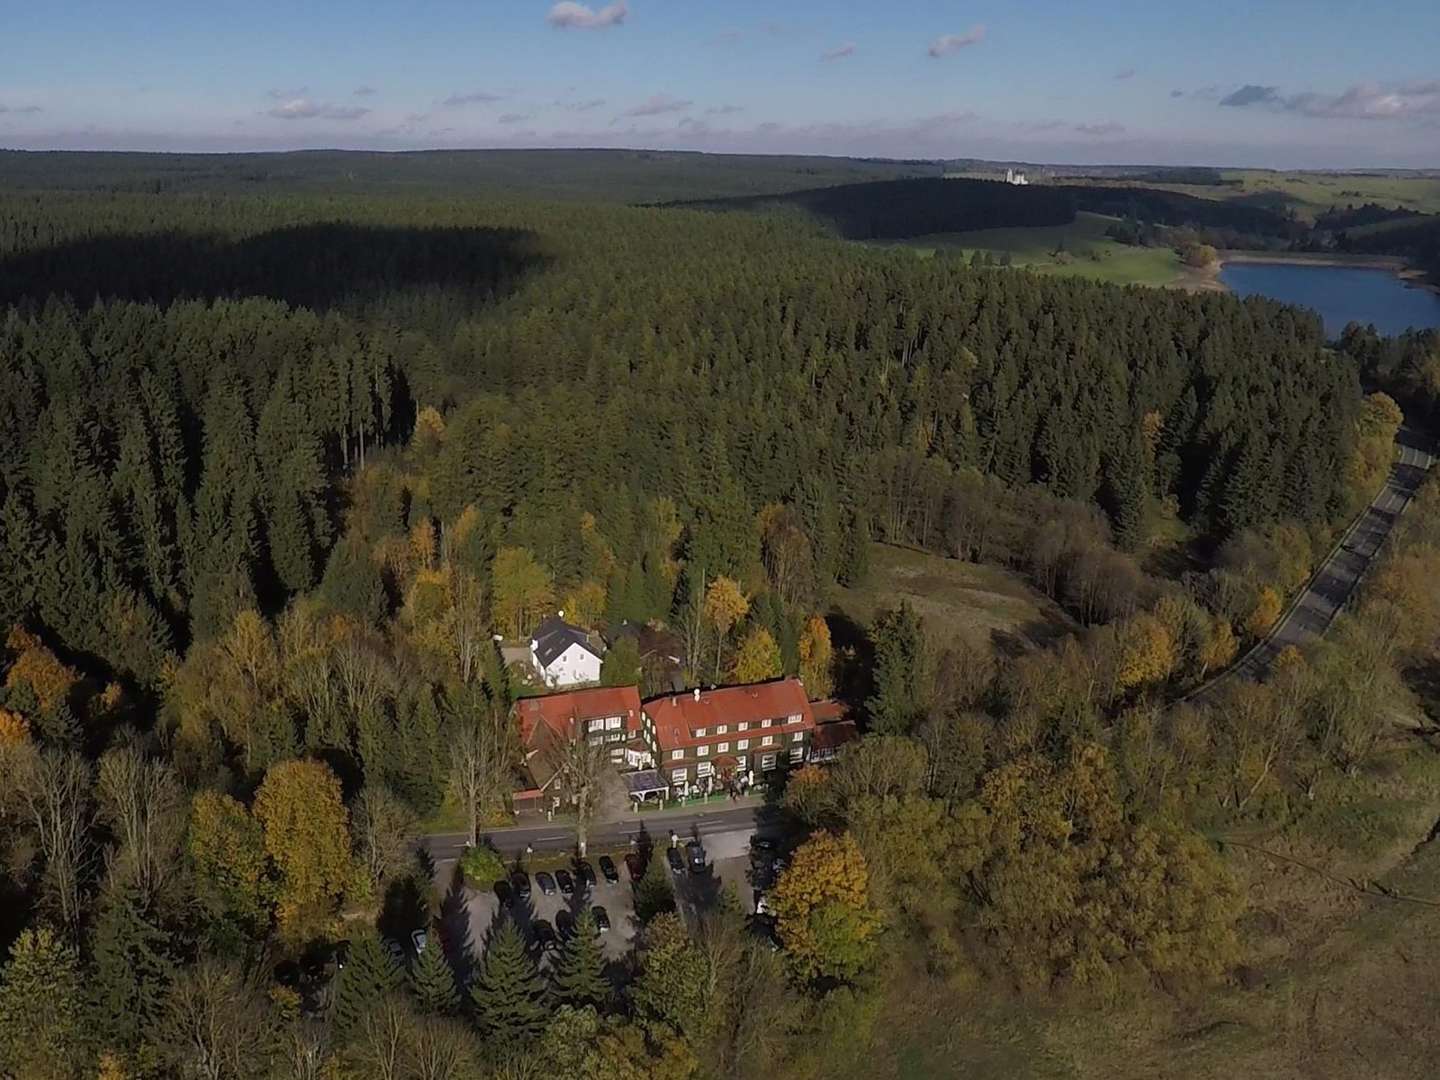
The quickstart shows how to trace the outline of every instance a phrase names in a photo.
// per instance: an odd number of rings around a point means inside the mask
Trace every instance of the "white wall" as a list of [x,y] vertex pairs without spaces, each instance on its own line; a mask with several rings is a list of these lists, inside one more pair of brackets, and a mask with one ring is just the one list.
[[572,644],[566,651],[556,658],[544,672],[545,681],[551,686],[569,686],[600,681],[601,674],[601,659],[578,645]]

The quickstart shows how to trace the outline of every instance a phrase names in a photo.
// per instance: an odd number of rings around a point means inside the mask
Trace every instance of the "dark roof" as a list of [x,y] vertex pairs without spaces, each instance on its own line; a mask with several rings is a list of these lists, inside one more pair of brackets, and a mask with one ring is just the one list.
[[597,657],[601,655],[591,643],[586,631],[565,622],[557,616],[550,616],[543,621],[532,636],[532,647],[541,666],[547,667],[573,645],[578,645]]
[[658,770],[651,769],[624,774],[623,778],[630,793],[637,795],[664,789],[666,786]]
[[638,651],[643,659],[656,656],[676,664],[684,664],[684,647],[680,638],[674,632],[645,624],[640,624],[624,621],[611,635],[611,645],[626,637],[636,641]]

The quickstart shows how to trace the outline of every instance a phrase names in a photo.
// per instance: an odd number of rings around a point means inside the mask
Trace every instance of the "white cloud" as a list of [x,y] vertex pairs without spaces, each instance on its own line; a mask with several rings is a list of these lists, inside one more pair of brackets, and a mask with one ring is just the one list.
[[355,106],[342,106],[325,103],[319,103],[307,98],[301,97],[286,101],[266,111],[267,115],[273,118],[287,120],[303,120],[319,118],[346,121],[358,119],[372,111],[367,108]]
[[1370,83],[1355,84],[1338,94],[1327,94],[1311,91],[1283,95],[1277,87],[1247,84],[1219,100],[1221,106],[1238,108],[1257,107],[1294,113],[1320,119],[1399,120],[1440,116],[1440,79],[1389,85]]
[[617,0],[597,10],[573,0],[562,0],[553,6],[547,16],[547,22],[554,27],[587,29],[604,28],[622,23],[628,14],[628,8],[625,0]]
[[978,24],[961,34],[947,34],[936,38],[929,47],[929,55],[933,58],[940,58],[977,44],[985,39],[986,29],[984,25]]
[[667,95],[662,94],[653,96],[637,106],[625,111],[623,115],[629,117],[643,117],[683,111],[689,108],[693,103],[688,100],[678,100]]
[[857,50],[857,45],[853,42],[848,42],[829,49],[822,53],[820,59],[827,62],[842,59],[854,55]]

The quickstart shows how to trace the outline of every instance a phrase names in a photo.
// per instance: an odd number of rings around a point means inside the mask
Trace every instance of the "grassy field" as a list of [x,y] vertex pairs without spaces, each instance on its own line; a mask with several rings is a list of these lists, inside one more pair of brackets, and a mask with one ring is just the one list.
[[1208,199],[1233,199],[1282,210],[1293,209],[1299,219],[1310,221],[1333,206],[1359,205],[1374,203],[1384,206],[1405,208],[1427,213],[1440,213],[1440,176],[1302,172],[1273,172],[1262,170],[1226,170],[1221,175],[1228,183],[1219,186],[1156,184],[1142,184]]
[[994,229],[922,236],[901,243],[927,257],[940,255],[968,259],[976,250],[999,257],[1008,254],[1012,265],[1043,273],[1071,275],[1118,284],[1172,285],[1185,283],[1186,274],[1176,253],[1168,248],[1148,248],[1123,245],[1104,235],[1115,218],[1080,212],[1073,223],[1064,226]]
[[843,616],[860,625],[868,625],[878,613],[907,600],[919,614],[938,643],[960,637],[976,645],[992,645],[1008,651],[1017,651],[1050,641],[1076,628],[1074,623],[1057,605],[1013,573],[995,567],[978,565],[887,545],[872,545],[870,574],[864,586],[840,590],[834,606]]

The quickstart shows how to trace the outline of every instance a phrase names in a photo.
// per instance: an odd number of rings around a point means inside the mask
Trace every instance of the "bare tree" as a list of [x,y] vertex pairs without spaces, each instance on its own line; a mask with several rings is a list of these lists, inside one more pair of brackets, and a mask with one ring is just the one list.
[[266,1073],[265,1064],[275,1048],[275,1033],[267,1003],[256,978],[236,966],[206,957],[195,966],[181,972],[170,991],[161,1023],[163,1037],[156,1041],[171,1057],[177,1076],[199,1080],[245,1080]]
[[351,811],[351,829],[357,854],[367,871],[373,884],[378,887],[382,882],[404,867],[411,851],[411,842],[417,831],[416,815],[383,785],[370,785],[356,799]]
[[164,763],[149,761],[134,747],[124,747],[105,754],[100,761],[98,789],[102,814],[120,842],[111,860],[112,872],[135,885],[147,899],[153,899],[161,890],[177,864],[178,849],[184,829],[183,794],[172,769]]
[[579,853],[582,857],[586,854],[589,828],[593,820],[602,782],[608,767],[608,751],[602,741],[592,743],[582,732],[576,731],[569,740],[557,740],[547,751],[555,774],[555,789],[559,797],[573,806],[576,816],[576,824]]
[[402,999],[393,994],[388,994],[360,1017],[351,1047],[360,1070],[357,1075],[376,1080],[397,1080],[406,1075],[406,1067],[414,1020]]
[[488,620],[486,616],[484,590],[478,578],[457,566],[451,569],[448,582],[450,605],[446,623],[463,682],[469,685],[479,672],[483,651],[491,646]]
[[480,705],[460,720],[451,742],[450,795],[467,816],[471,846],[478,843],[479,823],[486,809],[495,806],[506,790],[515,756],[515,745],[507,717],[496,708],[487,703]]
[[89,764],[77,752],[57,749],[40,750],[26,743],[8,747],[0,762],[0,794],[13,808],[13,812],[33,828],[44,858],[45,897],[61,924],[73,930],[79,925],[81,881],[92,851],[93,808],[90,799],[93,778]]

